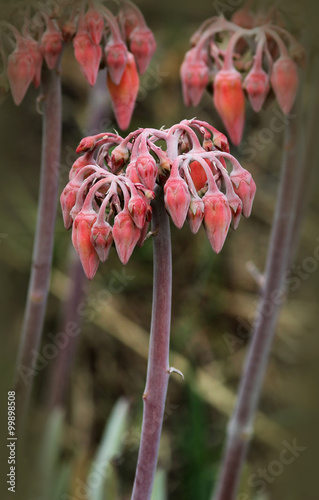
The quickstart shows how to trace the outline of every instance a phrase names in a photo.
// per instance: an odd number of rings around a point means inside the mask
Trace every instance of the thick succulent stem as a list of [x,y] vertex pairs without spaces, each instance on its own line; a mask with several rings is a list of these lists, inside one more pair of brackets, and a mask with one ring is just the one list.
[[298,182],[297,184],[299,165],[297,150],[298,146],[297,117],[290,120],[286,127],[284,141],[284,152],[279,191],[269,247],[265,275],[265,281],[258,306],[258,313],[252,333],[252,339],[243,375],[240,384],[236,407],[229,423],[225,452],[215,493],[214,500],[232,500],[236,498],[239,480],[253,429],[255,415],[260,396],[278,317],[284,297],[284,277],[290,260],[290,246],[294,229],[295,213],[298,196]]
[[143,397],[144,406],[140,448],[132,496],[131,500],[149,500],[151,496],[158,456],[159,445],[163,419],[170,370],[169,365],[169,343],[170,333],[171,299],[172,268],[171,263],[171,248],[169,218],[165,210],[163,192],[162,188],[157,188],[156,197],[153,203],[152,225],[154,246],[154,261],[153,265],[154,271],[153,298],[151,331],[146,385]]
[[33,252],[32,266],[20,346],[17,362],[14,387],[16,392],[17,408],[17,426],[21,424],[25,416],[36,371],[36,361],[42,333],[47,300],[48,291],[52,260],[54,236],[54,229],[57,209],[61,136],[61,85],[59,72],[55,70],[43,70],[42,76],[43,110],[43,124],[41,170],[37,221]]

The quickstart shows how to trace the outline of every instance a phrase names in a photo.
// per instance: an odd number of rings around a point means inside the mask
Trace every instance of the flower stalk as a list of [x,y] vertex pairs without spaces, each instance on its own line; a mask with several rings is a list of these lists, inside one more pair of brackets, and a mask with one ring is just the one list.
[[131,500],[150,500],[155,475],[167,390],[170,372],[169,363],[169,351],[171,307],[172,272],[170,231],[169,220],[164,203],[163,189],[158,186],[156,197],[152,204],[153,209],[152,222],[154,256],[153,267],[154,271],[152,317],[146,385],[143,397],[144,406],[140,448],[132,496]]
[[36,358],[41,339],[47,300],[53,250],[54,230],[56,216],[58,197],[59,167],[61,143],[61,86],[59,70],[43,70],[42,79],[42,92],[44,97],[43,106],[43,125],[41,171],[40,182],[38,212],[33,252],[32,265],[25,314],[23,324],[20,349],[18,354],[14,386],[16,392],[18,415],[17,424],[21,423],[26,412],[34,379]]
[[270,240],[265,275],[265,279],[257,309],[259,313],[256,319],[251,336],[252,340],[249,350],[245,368],[240,384],[237,403],[229,423],[224,456],[213,500],[235,500],[242,469],[253,430],[256,411],[260,397],[263,382],[278,318],[284,299],[285,290],[284,283],[285,274],[288,268],[291,254],[290,249],[294,227],[298,197],[299,185],[297,181],[299,176],[298,137],[298,117],[294,116],[288,123],[285,132],[283,149],[284,153],[282,164],[281,177],[274,220]]

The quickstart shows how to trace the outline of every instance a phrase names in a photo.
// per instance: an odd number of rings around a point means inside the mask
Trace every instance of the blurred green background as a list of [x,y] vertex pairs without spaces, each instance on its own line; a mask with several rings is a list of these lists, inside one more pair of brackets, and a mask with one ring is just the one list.
[[[173,300],[170,362],[185,374],[184,382],[176,375],[171,376],[158,466],[166,475],[158,477],[158,499],[191,500],[209,500],[220,461],[228,416],[233,406],[247,348],[249,333],[258,298],[257,286],[246,266],[249,261],[263,271],[277,188],[281,161],[282,133],[268,134],[270,120],[279,109],[272,99],[258,116],[247,106],[246,127],[242,146],[230,150],[253,175],[258,188],[252,214],[248,220],[242,219],[236,232],[230,231],[221,255],[213,254],[203,229],[194,237],[186,225],[180,231],[172,226],[173,270]],[[53,269],[41,354],[46,362],[36,378],[31,418],[29,422],[30,440],[25,468],[18,472],[18,480],[26,487],[21,498],[31,498],[52,499],[80,498],[75,492],[80,480],[85,483],[112,410],[120,398],[127,398],[129,408],[124,419],[121,448],[118,441],[111,457],[112,474],[107,489],[107,500],[129,499],[135,470],[142,413],[142,395],[145,383],[152,294],[152,243],[149,239],[141,249],[136,249],[124,270],[114,250],[91,283],[78,276],[81,307],[75,321],[82,331],[71,341],[74,352],[70,386],[61,376],[60,384],[65,385],[67,403],[62,427],[52,407],[52,372],[56,371],[57,356],[48,361],[45,348],[62,328],[63,309],[72,285],[71,268],[76,269],[76,257],[71,248],[71,234],[64,230],[60,208],[57,215]],[[299,247],[290,276],[297,277],[298,286],[291,287],[281,315],[264,386],[255,435],[251,446],[238,500],[283,498],[317,500],[315,464],[318,459],[318,293],[318,266],[309,267],[319,246],[318,213],[318,141],[312,132],[315,163],[309,166],[308,194]],[[10,94],[2,101],[0,111],[1,163],[0,263],[1,279],[0,289],[2,344],[0,351],[1,386],[0,413],[5,422],[7,392],[11,386],[28,283],[37,207],[41,140],[41,117],[35,109],[36,91],[30,88],[22,104],[15,108]],[[147,73],[141,77],[141,87],[130,128],[171,126],[184,118],[196,116],[224,131],[220,118],[213,108],[211,96],[206,93],[199,107],[186,109],[183,105],[179,77],[179,69],[191,35],[203,21],[223,5],[228,18],[237,2],[226,3],[202,0],[148,2],[143,0],[137,2],[156,38],[158,47]],[[61,160],[60,193],[67,182],[68,171],[76,157],[74,151],[83,135],[116,128],[104,83],[99,87],[98,104],[101,114],[93,132],[90,111],[98,98],[83,79],[69,46],[63,58],[63,139]],[[318,55],[315,3],[281,3],[290,26],[297,26],[311,63],[303,73],[301,131],[313,111],[313,94],[319,83],[315,78]],[[250,477],[278,460],[284,441],[294,441],[307,448],[277,475],[271,475],[261,495],[251,485]],[[41,452],[45,435],[55,443],[46,471]],[[4,435],[1,442],[1,482],[5,479],[7,454]],[[118,293],[110,292],[110,278],[120,276]],[[58,487],[44,492],[43,482]],[[51,416],[49,433],[45,431],[47,415]]]

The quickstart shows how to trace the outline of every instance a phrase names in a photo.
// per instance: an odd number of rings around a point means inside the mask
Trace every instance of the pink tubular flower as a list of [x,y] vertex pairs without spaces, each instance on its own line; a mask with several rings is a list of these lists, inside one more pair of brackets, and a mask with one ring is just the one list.
[[190,228],[193,234],[197,233],[202,223],[204,215],[204,202],[199,197],[197,198],[191,197],[191,199],[188,211],[187,218]]
[[130,44],[130,51],[135,57],[138,69],[141,75],[145,72],[156,49],[156,44],[154,36],[152,32],[149,28],[145,27],[141,28],[137,26],[131,33],[129,38]]
[[87,32],[82,31],[77,33],[77,34],[73,40],[74,52],[75,57],[79,64],[83,74],[90,85],[92,86],[95,84],[99,68],[102,52],[101,46],[94,44],[90,36]]
[[164,187],[164,198],[165,206],[171,217],[175,225],[180,229],[183,225],[185,221],[188,211],[191,199],[190,193],[186,182],[180,177],[176,176],[177,177],[170,177],[167,181]]
[[113,237],[118,255],[122,263],[125,265],[128,261],[131,256],[136,245],[140,237],[141,231],[136,225],[132,219],[131,215],[127,210],[123,210],[114,218]]
[[108,72],[113,82],[117,85],[119,85],[121,81],[127,63],[128,53],[126,46],[123,41],[118,43],[109,43],[106,45],[104,50],[105,54],[105,60]]
[[261,69],[252,68],[246,77],[244,83],[244,87],[248,95],[250,103],[252,107],[255,112],[259,112],[263,105],[270,88],[269,82],[269,78],[266,72]]
[[101,41],[104,27],[104,20],[102,15],[92,6],[85,15],[85,22],[88,33],[92,40],[95,45],[99,45]]
[[132,115],[139,87],[139,80],[134,57],[131,53],[128,53],[128,60],[120,83],[116,85],[111,78],[109,74],[107,76],[107,84],[110,94],[117,122],[120,128],[124,130],[128,128]]
[[154,158],[150,155],[146,156],[142,156],[137,159],[136,164],[136,170],[142,184],[149,189],[153,190],[155,185],[157,174],[157,167]]
[[[188,57],[186,55],[180,71],[184,101],[186,105],[190,105],[197,106],[201,99],[205,89],[209,81],[209,72],[207,66],[203,60],[193,60],[193,55]],[[190,52],[188,53],[193,53],[193,48]]]
[[226,196],[220,192],[218,193],[209,191],[203,196],[204,208],[204,226],[210,243],[213,249],[216,253],[220,252],[224,244],[232,218],[231,213]]
[[128,204],[128,209],[135,224],[139,229],[142,229],[145,223],[146,219],[147,209],[147,205],[143,198],[141,196],[137,195],[132,195]]
[[107,260],[113,241],[112,231],[112,227],[105,221],[101,221],[97,220],[93,225],[91,231],[91,236],[90,240],[95,250],[101,261],[101,262],[105,262]]
[[62,45],[63,39],[61,31],[55,25],[51,19],[48,24],[47,30],[42,35],[40,44],[43,55],[49,69],[53,70],[56,66],[62,49]]
[[245,120],[245,103],[240,74],[234,69],[230,70],[222,70],[217,73],[214,82],[214,94],[213,98],[215,107],[220,115],[229,134],[233,143],[237,145],[240,143],[242,136]]
[[72,243],[79,256],[86,275],[90,281],[95,276],[99,263],[99,258],[91,241],[91,230],[93,225],[97,219],[97,214],[93,211],[80,211],[74,220],[72,234]]
[[296,64],[294,62],[290,57],[282,56],[278,58],[273,67],[271,75],[271,83],[280,107],[285,115],[290,112],[296,96],[298,85],[298,76]]
[[249,217],[251,212],[253,202],[256,190],[256,186],[254,181],[250,173],[246,170],[242,168],[242,169],[231,172],[230,177],[235,193],[238,195],[242,202],[242,212],[245,217]]
[[18,43],[17,48],[12,52],[8,58],[7,73],[8,78],[14,102],[17,106],[21,103],[35,75],[35,66],[33,56],[23,47],[25,46]]

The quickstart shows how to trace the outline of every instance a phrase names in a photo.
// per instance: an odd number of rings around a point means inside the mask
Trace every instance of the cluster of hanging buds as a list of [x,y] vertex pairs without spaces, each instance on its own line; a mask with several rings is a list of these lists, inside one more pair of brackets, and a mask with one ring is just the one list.
[[[129,126],[139,87],[139,74],[145,73],[156,48],[156,44],[152,31],[148,28],[140,10],[128,0],[124,0],[116,18],[103,4],[88,0],[88,5],[84,2],[59,2],[49,12],[45,10],[24,16],[21,31],[5,20],[0,23],[2,39],[6,36],[6,42],[13,44],[14,49],[8,57],[0,38],[0,54],[15,104],[20,105],[32,81],[37,89],[41,82],[41,72],[44,62],[50,70],[57,68],[62,54],[63,46],[72,41],[76,59],[84,76],[90,85],[94,85],[100,68],[107,67],[107,85],[111,98],[117,123],[122,130]],[[6,87],[4,69],[0,75],[1,90]],[[42,22],[39,24],[39,15]]]
[[[70,168],[69,180],[60,197],[65,227],[72,230],[72,240],[88,278],[92,279],[96,272],[100,259],[103,263],[108,257],[113,241],[122,264],[127,263],[136,245],[141,246],[149,235],[148,230],[152,214],[152,201],[156,195],[156,186],[163,187],[165,207],[175,225],[181,229],[186,219],[194,235],[203,224],[213,250],[218,253],[222,248],[230,226],[237,229],[241,213],[247,218],[250,214],[256,187],[250,173],[244,169],[230,153],[227,138],[208,123],[193,119],[184,121],[167,129],[139,129],[131,133],[124,139],[117,134],[111,133],[100,134],[82,139],[76,153],[83,153]],[[164,149],[158,145],[158,141],[167,145]]]
[[298,76],[296,63],[303,65],[305,58],[303,48],[288,31],[271,19],[275,14],[254,16],[247,6],[233,14],[232,20],[228,21],[223,17],[213,17],[205,21],[191,38],[192,47],[186,54],[180,70],[185,105],[198,105],[206,88],[213,91],[213,102],[234,144],[238,145],[241,141],[245,120],[245,91],[254,112],[260,111],[271,88],[276,96],[279,105],[285,115],[289,113],[296,96],[298,84]]

